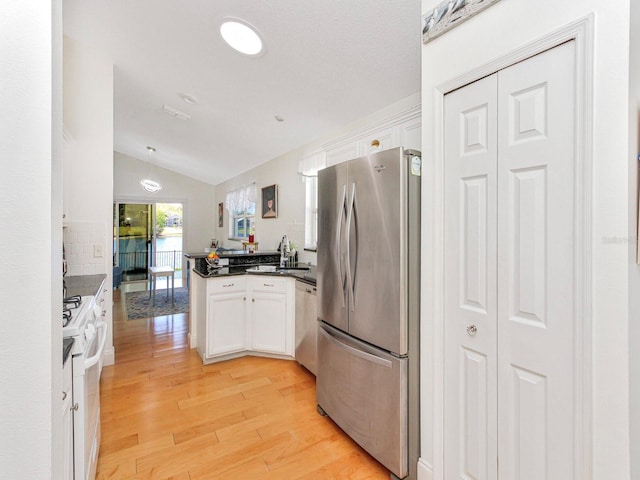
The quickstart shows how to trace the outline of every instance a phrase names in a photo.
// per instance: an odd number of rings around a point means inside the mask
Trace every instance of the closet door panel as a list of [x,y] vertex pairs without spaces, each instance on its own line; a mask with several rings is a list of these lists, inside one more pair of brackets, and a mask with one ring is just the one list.
[[498,72],[498,293],[498,394],[499,398],[498,429],[499,477],[505,479],[535,480],[548,479],[573,479],[575,402],[574,308],[575,300],[575,152],[574,43],[569,42]]
[[497,183],[496,166],[497,86],[495,74],[445,96],[445,246],[445,447],[445,479],[464,479],[493,480],[497,478],[497,399],[496,368],[497,340],[496,321],[497,315],[496,296],[496,202]]

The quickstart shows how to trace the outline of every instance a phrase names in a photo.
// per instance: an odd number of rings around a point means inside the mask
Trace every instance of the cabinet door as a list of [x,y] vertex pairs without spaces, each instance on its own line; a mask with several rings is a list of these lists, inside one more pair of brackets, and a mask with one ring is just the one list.
[[373,153],[396,147],[398,144],[393,126],[391,127],[385,128],[365,136],[359,141],[359,156],[366,156]]
[[261,291],[252,291],[251,320],[251,349],[260,352],[284,354],[288,353],[286,348],[287,344],[287,324],[286,294],[282,293],[272,293]]
[[73,480],[73,422],[72,407],[73,403],[72,388],[72,362],[69,358],[64,365],[63,372],[62,415],[63,437],[63,480]]
[[421,136],[422,132],[421,125],[421,117],[419,116],[407,120],[397,127],[399,131],[399,145],[403,146],[406,149],[412,149],[421,151]]
[[350,160],[359,156],[359,147],[358,142],[359,141],[355,140],[345,144],[326,150],[326,165],[331,166]]
[[245,341],[246,296],[244,292],[234,292],[226,294],[214,294],[208,296],[207,305],[207,332],[206,355],[209,358],[224,354],[232,353],[245,350],[246,346]]

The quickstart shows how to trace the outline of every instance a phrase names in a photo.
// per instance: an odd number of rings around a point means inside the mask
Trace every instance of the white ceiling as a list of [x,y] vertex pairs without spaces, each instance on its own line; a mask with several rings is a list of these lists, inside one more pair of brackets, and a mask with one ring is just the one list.
[[[114,150],[145,161],[150,160],[146,145],[154,146],[153,163],[214,185],[321,137],[332,131],[420,90],[421,0],[115,0],[63,0],[65,35],[108,55],[114,62]],[[219,33],[220,22],[227,17],[240,18],[256,27],[265,41],[266,51],[258,57],[247,57],[226,46]],[[162,111],[165,104],[191,116],[187,121],[175,118]],[[183,93],[198,98],[198,104],[191,105],[182,100]],[[275,115],[285,118],[285,122],[276,122]]]

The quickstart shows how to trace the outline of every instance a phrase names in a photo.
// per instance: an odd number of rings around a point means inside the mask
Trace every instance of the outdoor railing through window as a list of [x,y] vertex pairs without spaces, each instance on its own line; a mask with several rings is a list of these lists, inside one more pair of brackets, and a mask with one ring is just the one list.
[[[129,252],[119,252],[119,266],[122,268],[123,272],[127,272],[140,270],[144,270],[148,264],[147,260],[149,251],[145,250]],[[168,251],[160,251],[154,252],[155,261],[151,263],[154,266],[167,266],[171,267],[175,270],[180,270],[182,263],[182,251],[174,250]]]

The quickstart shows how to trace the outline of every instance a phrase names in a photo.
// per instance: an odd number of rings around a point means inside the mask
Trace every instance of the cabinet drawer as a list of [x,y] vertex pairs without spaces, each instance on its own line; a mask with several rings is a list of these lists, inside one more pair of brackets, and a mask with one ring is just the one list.
[[246,279],[242,276],[231,276],[217,279],[209,279],[207,282],[207,294],[216,294],[236,292],[242,291],[243,293],[246,289]]
[[282,293],[286,293],[287,281],[290,279],[273,276],[264,275],[260,276],[252,276],[250,285],[252,291],[261,292]]

